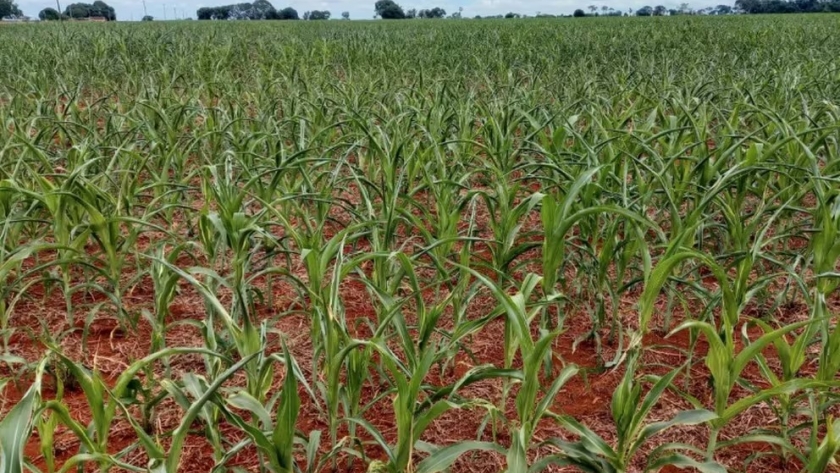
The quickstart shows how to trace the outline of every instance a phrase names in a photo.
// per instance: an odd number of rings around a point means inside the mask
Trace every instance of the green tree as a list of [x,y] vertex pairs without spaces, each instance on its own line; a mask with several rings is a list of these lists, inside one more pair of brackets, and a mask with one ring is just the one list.
[[446,11],[442,8],[437,7],[430,9],[423,9],[418,12],[418,17],[423,18],[431,19],[444,18],[446,15]]
[[378,0],[375,4],[375,12],[377,16],[383,19],[405,19],[406,16],[401,6],[397,4],[392,0]]
[[53,8],[48,7],[40,11],[38,16],[40,20],[45,21],[57,21],[61,19],[61,15],[59,11]]
[[250,19],[260,20],[267,19],[274,16],[275,11],[275,7],[267,0],[255,0],[252,5]]
[[348,20],[350,19],[350,15],[349,11],[346,11],[342,12],[342,17],[344,20]]
[[331,12],[324,10],[325,11],[313,10],[312,11],[308,11],[304,13],[303,18],[305,20],[328,20],[331,16]]
[[10,0],[0,0],[0,18],[13,17],[18,17],[23,15],[22,11],[20,10],[18,6],[14,1]]
[[153,21],[153,17],[149,15],[144,15],[141,21],[146,22],[148,22]]
[[581,9],[576,9],[573,14],[574,17],[584,17],[586,16],[585,12]]
[[79,19],[95,17],[102,17],[110,21],[116,21],[116,16],[114,8],[101,1],[97,0],[93,4],[81,3],[74,3],[69,5],[65,8],[64,15],[71,18]]
[[293,8],[291,7],[287,7],[278,11],[278,18],[276,19],[283,20],[299,20],[298,12]]

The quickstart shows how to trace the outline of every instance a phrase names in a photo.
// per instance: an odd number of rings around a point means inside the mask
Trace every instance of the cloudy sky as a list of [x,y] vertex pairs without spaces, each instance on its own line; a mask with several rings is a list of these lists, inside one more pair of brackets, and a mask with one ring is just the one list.
[[[589,5],[606,6],[625,11],[629,8],[636,9],[645,5],[654,5],[661,4],[670,8],[678,5],[680,0],[608,0],[602,1],[592,0],[395,0],[405,8],[430,8],[439,6],[451,13],[463,7],[463,16],[504,14],[511,11],[531,15],[538,12],[556,14],[570,14],[577,8],[585,8]],[[340,18],[341,12],[349,11],[352,19],[372,19],[374,0],[270,0],[277,9],[292,5],[300,14],[307,10],[329,10],[335,18]],[[164,6],[166,19],[188,17],[195,17],[196,10],[203,6],[215,6],[241,2],[250,0],[146,0],[146,11],[156,19],[164,19]],[[144,14],[143,0],[104,0],[110,5],[114,7],[119,20],[139,20]],[[35,17],[41,9],[50,6],[55,7],[55,0],[17,0],[18,5],[26,15]],[[714,0],[710,0],[701,4],[688,2],[695,8],[700,8],[714,4]],[[72,1],[85,1],[92,4],[93,0],[60,0],[62,8]],[[717,3],[733,3],[727,0]]]

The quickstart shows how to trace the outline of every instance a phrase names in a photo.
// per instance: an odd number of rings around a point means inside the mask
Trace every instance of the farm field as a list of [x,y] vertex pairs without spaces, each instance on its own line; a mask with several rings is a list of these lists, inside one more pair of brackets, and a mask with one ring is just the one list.
[[840,148],[840,15],[765,16],[362,22],[202,22],[12,25],[0,29],[0,459],[3,471],[272,472],[639,472],[644,471],[833,472],[840,445],[838,373],[840,369]]

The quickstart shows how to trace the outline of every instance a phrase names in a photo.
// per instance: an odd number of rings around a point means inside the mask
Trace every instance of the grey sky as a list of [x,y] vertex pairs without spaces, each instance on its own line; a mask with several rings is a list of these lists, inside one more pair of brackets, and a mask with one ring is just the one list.
[[[440,6],[450,13],[457,11],[459,7],[463,7],[463,16],[504,14],[511,11],[524,14],[533,15],[538,12],[554,14],[570,14],[577,8],[582,8],[587,11],[586,7],[591,5],[612,7],[626,12],[629,7],[635,9],[647,5],[654,6],[660,4],[670,8],[678,6],[679,1],[633,0],[611,1],[583,0],[533,0],[526,2],[519,0],[396,0],[404,9],[415,8],[419,9]],[[329,10],[334,18],[340,18],[341,12],[349,11],[352,19],[372,19],[375,0],[270,0],[277,9],[292,5],[300,14],[307,10]],[[156,20],[164,18],[164,5],[166,5],[165,17],[170,20],[177,14],[178,18],[185,17],[195,17],[196,10],[203,6],[215,6],[236,3],[250,0],[146,0],[146,9]],[[139,20],[144,14],[143,4],[141,0],[103,0],[114,7],[119,20]],[[18,5],[26,15],[36,17],[39,11],[46,7],[55,7],[55,0],[17,0]],[[713,5],[713,1],[700,4],[691,4],[695,9]],[[62,7],[72,2],[68,0],[60,0]],[[95,0],[74,0],[91,3]],[[732,3],[727,1],[717,3]]]

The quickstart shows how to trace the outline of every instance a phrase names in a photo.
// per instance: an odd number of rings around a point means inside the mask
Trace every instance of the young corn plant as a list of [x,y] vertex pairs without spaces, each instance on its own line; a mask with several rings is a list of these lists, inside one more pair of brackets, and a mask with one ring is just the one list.
[[[668,421],[647,422],[647,418],[664,392],[670,388],[680,370],[675,369],[663,376],[653,379],[653,385],[643,398],[641,384],[635,379],[638,355],[631,355],[625,362],[626,370],[621,382],[616,388],[611,404],[612,419],[616,428],[617,438],[612,445],[571,416],[554,416],[563,427],[580,439],[576,443],[557,438],[548,440],[547,444],[557,448],[559,453],[541,459],[540,468],[553,464],[574,466],[584,471],[595,471],[607,473],[624,473],[632,470],[634,460],[642,447],[649,443],[653,437],[675,426],[695,425],[710,422],[716,418],[716,414],[704,409],[681,411]],[[713,461],[699,462],[679,452],[683,450],[698,453],[695,448],[687,444],[671,443],[658,446],[647,458],[645,471],[657,471],[667,465],[690,467],[705,473],[722,473],[726,471],[724,467]]]
[[511,266],[517,258],[530,249],[539,246],[538,242],[534,241],[530,232],[522,232],[523,219],[534,210],[543,198],[544,194],[537,192],[519,200],[521,186],[515,183],[510,185],[505,178],[496,181],[490,191],[476,191],[477,196],[484,202],[488,213],[488,222],[492,236],[488,243],[489,257],[489,269],[495,273],[497,282],[505,281],[511,277]]
[[[24,271],[23,264],[26,259],[37,253],[51,248],[51,246],[34,242],[8,252],[0,247],[0,280],[4,283],[0,291],[0,336],[3,342],[3,356],[10,356],[9,349],[9,341],[13,333],[13,328],[9,325],[16,305],[25,294],[27,289],[38,282],[39,278],[32,278],[27,282],[20,282],[26,279],[26,275],[35,272],[31,270]],[[39,265],[36,270],[45,269],[51,265]]]
[[[662,231],[644,217],[623,208],[611,205],[580,205],[578,197],[587,185],[591,185],[592,180],[602,167],[595,167],[584,172],[575,180],[561,200],[552,195],[546,195],[542,200],[541,216],[544,230],[542,249],[542,266],[543,272],[542,289],[547,301],[556,300],[558,295],[569,292],[565,279],[564,270],[569,259],[566,253],[566,241],[570,231],[584,220],[600,214],[613,214],[625,223],[625,229],[633,232],[643,242],[642,229],[652,229],[663,239]],[[594,289],[599,295],[607,285],[606,276],[611,263],[617,260],[619,275],[623,274],[629,259],[636,255],[632,251],[636,249],[634,245],[620,247],[625,251],[614,251],[616,238],[614,234],[605,238],[602,246],[597,271],[598,281]],[[640,242],[639,248],[640,258],[643,263],[643,276],[650,272],[650,255],[645,244]],[[591,336],[596,337],[600,357],[600,339],[596,336],[603,320],[596,320],[591,329]],[[613,363],[617,363],[623,352],[619,349]],[[617,305],[617,293],[613,293],[613,306]],[[558,317],[562,317],[563,306],[560,304]],[[614,253],[619,253],[620,257],[616,258]],[[613,232],[617,231],[617,227],[613,226]],[[562,327],[562,319],[558,322]],[[614,316],[613,323],[617,323]],[[549,327],[554,325],[548,322]]]
[[[245,391],[238,391],[226,399],[226,406],[221,407],[225,417],[232,424],[238,427],[247,435],[247,439],[235,444],[217,464],[216,470],[248,445],[254,445],[259,453],[266,459],[260,466],[260,470],[275,473],[295,473],[303,470],[294,456],[296,443],[304,443],[306,454],[306,471],[314,473],[321,470],[338,451],[341,445],[336,446],[326,455],[319,455],[320,431],[312,431],[307,439],[302,438],[296,428],[301,402],[298,393],[297,375],[295,371],[295,364],[285,345],[283,358],[286,370],[282,388],[264,405]],[[255,421],[246,421],[231,408],[250,413]],[[277,410],[273,420],[271,412]],[[280,357],[275,355],[275,361],[279,361]]]
[[[206,404],[220,398],[219,392],[223,385],[227,381],[259,354],[255,353],[240,360],[228,368],[209,383],[199,381],[195,386],[199,389],[195,392],[199,394],[188,406],[178,426],[171,434],[171,441],[166,451],[157,444],[151,444],[147,442],[142,442],[151,461],[147,470],[151,473],[168,473],[179,469],[183,446],[193,424],[205,411]],[[185,399],[187,394],[180,386],[168,380],[163,382],[162,386],[176,398]],[[210,429],[215,429],[212,435],[218,430],[218,426],[209,426]]]
[[[755,360],[759,367],[762,375],[772,389],[780,389],[800,378],[800,371],[808,360],[807,351],[819,331],[820,323],[813,323],[808,325],[797,334],[791,334],[775,339],[772,345],[782,372],[778,375],[762,352],[756,354]],[[787,459],[793,454],[804,462],[805,458],[794,445],[794,438],[799,430],[807,424],[792,424],[793,420],[800,410],[800,405],[813,400],[813,393],[795,393],[781,392],[770,405],[779,417],[779,428],[759,429],[752,435],[728,443],[748,442],[750,438],[769,443],[779,448],[782,458]],[[744,324],[742,331],[742,344],[747,345],[751,342],[747,330],[753,324],[760,327],[765,334],[773,332],[774,328],[764,321],[756,319]],[[819,415],[815,415],[811,422],[811,429],[819,429]],[[809,438],[812,448],[817,440],[816,434],[812,434]],[[793,343],[789,343],[787,338],[793,335]],[[753,391],[761,391],[759,387],[753,387]]]
[[[721,307],[720,325],[716,326],[709,322],[694,320],[687,320],[674,329],[673,333],[683,330],[695,330],[704,336],[709,346],[704,362],[711,373],[714,398],[713,411],[717,417],[710,421],[711,432],[706,453],[707,461],[712,461],[717,445],[717,435],[729,421],[749,407],[779,395],[813,387],[825,386],[824,382],[795,379],[773,388],[765,389],[736,401],[730,402],[732,392],[746,366],[757,358],[759,352],[786,334],[815,322],[811,320],[788,325],[765,334],[752,343],[740,349],[736,341],[736,326],[740,318],[740,307],[734,290],[735,286],[723,268],[706,255],[690,250],[686,250],[660,261],[654,271],[642,297],[640,306],[642,327],[647,325],[653,310],[653,302],[670,271],[681,262],[690,258],[700,261],[710,270],[719,283]],[[699,409],[703,407],[701,402],[687,395],[682,394]]]
[[128,421],[138,438],[139,443],[153,460],[164,458],[157,441],[128,413],[127,403],[143,403],[147,404],[160,402],[160,397],[153,397],[137,400],[141,385],[137,378],[137,374],[156,361],[179,354],[197,353],[205,356],[218,357],[217,353],[202,348],[169,348],[150,355],[133,363],[119,375],[111,387],[97,370],[92,371],[62,354],[57,348],[50,349],[81,389],[91,416],[91,423],[86,428],[72,417],[66,405],[59,400],[45,401],[43,408],[55,414],[59,422],[76,436],[80,443],[80,451],[66,462],[63,468],[68,469],[73,465],[90,462],[97,464],[100,471],[107,471],[114,465],[124,466],[109,452],[109,435],[118,416]]
[[511,296],[491,280],[471,270],[474,277],[489,288],[498,302],[511,328],[512,338],[508,341],[513,342],[522,359],[522,368],[499,371],[498,376],[521,384],[515,399],[516,421],[511,423],[510,429],[511,445],[506,449],[493,442],[467,441],[432,450],[431,454],[418,465],[417,472],[430,473],[444,471],[462,455],[476,450],[493,451],[505,454],[507,463],[506,471],[511,473],[522,471],[542,471],[548,464],[529,465],[528,455],[539,421],[546,416],[552,416],[551,408],[555,398],[563,387],[579,370],[572,364],[562,369],[540,396],[543,385],[540,378],[544,363],[551,350],[551,345],[561,330],[549,332],[541,330],[534,339],[530,327],[540,309],[527,309],[531,290],[541,283],[538,276],[529,274],[523,284],[523,289]]
[[[470,403],[457,397],[457,392],[460,388],[481,380],[503,375],[510,376],[514,374],[488,366],[478,367],[469,371],[453,384],[447,386],[437,387],[424,383],[441,350],[437,342],[431,342],[418,356],[413,366],[407,366],[402,363],[396,353],[391,350],[377,337],[370,340],[355,340],[342,351],[334,362],[342,362],[351,351],[363,347],[369,347],[378,353],[384,371],[393,387],[387,392],[393,397],[393,409],[397,432],[396,442],[392,445],[387,442],[380,431],[366,420],[361,418],[347,418],[347,422],[359,425],[370,433],[376,443],[386,453],[387,461],[383,466],[386,472],[395,473],[414,470],[413,456],[415,451],[435,449],[421,441],[421,437],[433,421],[449,410],[463,407]],[[330,383],[337,383],[337,379],[331,379]],[[426,471],[417,466],[418,471]]]

